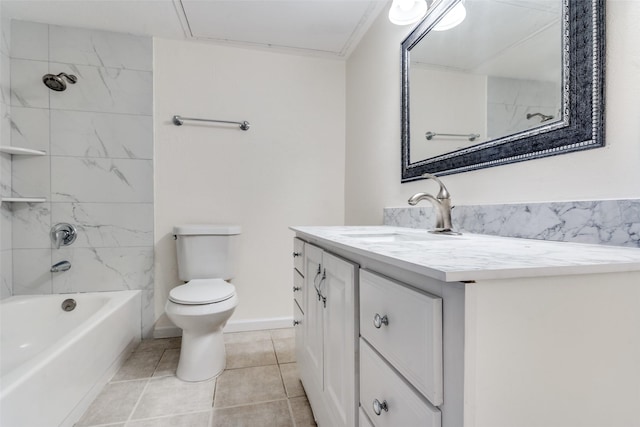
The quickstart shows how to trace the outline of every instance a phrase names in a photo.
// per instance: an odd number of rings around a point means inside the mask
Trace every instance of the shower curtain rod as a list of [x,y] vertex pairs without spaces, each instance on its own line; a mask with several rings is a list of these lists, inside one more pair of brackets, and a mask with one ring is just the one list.
[[235,124],[239,126],[241,130],[246,131],[250,128],[250,123],[246,121],[239,122],[209,119],[193,118],[183,117],[179,115],[173,115],[173,125],[179,126],[183,125],[185,120],[190,121],[212,122],[217,123]]

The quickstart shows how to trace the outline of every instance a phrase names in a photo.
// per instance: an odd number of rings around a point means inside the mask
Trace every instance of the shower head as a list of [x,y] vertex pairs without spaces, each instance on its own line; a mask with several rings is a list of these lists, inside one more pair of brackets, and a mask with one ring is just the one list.
[[61,73],[57,75],[51,74],[47,74],[43,76],[42,80],[45,85],[49,88],[55,91],[64,91],[67,86],[65,79],[71,84],[75,84],[77,81],[77,77],[74,75],[70,75],[65,73]]

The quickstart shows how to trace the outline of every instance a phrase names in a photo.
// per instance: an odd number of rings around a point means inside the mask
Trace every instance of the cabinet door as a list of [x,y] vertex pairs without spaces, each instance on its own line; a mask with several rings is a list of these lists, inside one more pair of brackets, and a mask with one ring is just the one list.
[[325,252],[323,256],[323,272],[326,276],[320,288],[322,293],[326,299],[326,307],[323,307],[324,341],[324,394],[329,413],[332,418],[331,425],[337,427],[355,426],[358,401],[356,393],[356,359],[357,327],[358,319],[355,308],[357,266],[349,262]]
[[303,324],[305,340],[302,358],[299,362],[302,379],[306,389],[313,389],[322,390],[323,386],[323,302],[318,300],[316,289],[319,286],[322,279],[322,258],[323,252],[320,248],[306,243],[305,248],[305,268],[306,274],[304,278],[304,284],[306,288],[305,320]]

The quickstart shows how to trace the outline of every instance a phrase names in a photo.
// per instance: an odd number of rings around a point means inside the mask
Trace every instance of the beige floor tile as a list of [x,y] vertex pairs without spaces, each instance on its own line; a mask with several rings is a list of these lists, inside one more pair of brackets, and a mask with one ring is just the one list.
[[180,348],[181,344],[181,337],[172,337],[174,338],[153,339],[149,339],[143,340],[135,351],[139,352],[170,349],[175,348]]
[[217,380],[217,384],[214,403],[214,407],[217,408],[269,401],[286,398],[284,388],[279,369],[277,365],[226,370]]
[[266,340],[270,340],[271,338],[270,332],[267,329],[262,331],[252,331],[244,332],[228,333],[224,334],[224,339],[225,343],[233,343],[250,342]]
[[116,423],[126,421],[134,408],[148,381],[149,380],[147,380],[112,383],[107,384],[99,395],[92,403],[76,426],[89,426],[103,424]]
[[132,416],[132,420],[157,417],[208,410],[212,407],[213,397],[215,386],[215,379],[201,382],[185,382],[180,380],[176,377],[170,376],[170,377],[151,378],[147,387],[141,397],[139,403]]
[[180,349],[168,349],[163,351],[164,352],[153,374],[153,377],[168,376],[176,375],[176,371],[179,360],[180,353]]
[[276,340],[277,339],[294,338],[295,336],[295,329],[291,327],[292,328],[287,328],[270,330],[271,335],[272,339]]
[[125,427],[209,427],[209,424],[211,413],[210,409],[209,411],[165,417],[128,422]]
[[276,353],[277,359],[279,364],[295,362],[295,338],[286,338],[282,339],[274,339],[273,341]]
[[296,397],[289,400],[292,410],[294,420],[297,427],[303,427],[316,426],[311,408],[306,397]]
[[293,424],[286,399],[277,401],[251,405],[239,406],[228,408],[214,409],[212,423],[212,427],[293,427]]
[[147,378],[152,376],[163,354],[163,350],[148,350],[150,351],[138,352],[133,352],[120,369],[114,376],[111,381],[119,381],[136,379]]
[[279,365],[285,388],[287,395],[289,398],[301,396],[305,396],[305,393],[302,384],[300,380],[298,369],[296,363],[288,363]]
[[226,352],[227,353],[226,368],[231,369],[270,365],[275,365],[277,362],[273,342],[269,339],[249,342],[238,342],[225,344]]

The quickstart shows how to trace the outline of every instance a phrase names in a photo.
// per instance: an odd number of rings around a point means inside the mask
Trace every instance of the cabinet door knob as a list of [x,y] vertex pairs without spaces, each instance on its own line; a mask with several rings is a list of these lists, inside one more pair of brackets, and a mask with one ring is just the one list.
[[294,258],[302,255],[302,253],[300,252],[293,252],[293,256]]
[[373,404],[373,409],[375,414],[379,416],[380,414],[381,416],[382,411],[388,412],[388,408],[386,400],[385,400],[381,403],[378,399],[374,399]]
[[381,317],[377,312],[374,317],[373,324],[374,322],[374,327],[379,329],[384,323],[384,325],[388,325],[388,317],[385,315]]
[[293,292],[296,292],[301,290],[303,288],[294,286],[293,288]]
[[297,320],[293,320],[293,325],[294,327],[302,323],[300,322],[302,321]]

